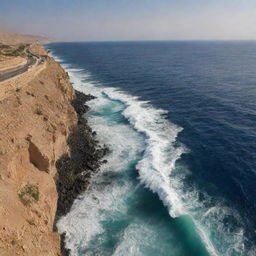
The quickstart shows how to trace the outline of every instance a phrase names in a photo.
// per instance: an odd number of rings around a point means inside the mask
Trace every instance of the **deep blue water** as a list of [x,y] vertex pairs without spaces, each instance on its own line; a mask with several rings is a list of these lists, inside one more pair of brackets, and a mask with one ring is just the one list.
[[74,255],[171,255],[175,256],[226,255],[256,255],[256,81],[256,42],[108,42],[104,43],[54,43],[47,46],[69,72],[75,87],[87,93],[95,94],[98,98],[90,103],[91,111],[88,117],[92,126],[97,132],[100,141],[110,146],[112,153],[108,157],[108,163],[94,179],[92,187],[74,205],[71,213],[60,221],[59,230],[68,234],[67,247],[71,248]]

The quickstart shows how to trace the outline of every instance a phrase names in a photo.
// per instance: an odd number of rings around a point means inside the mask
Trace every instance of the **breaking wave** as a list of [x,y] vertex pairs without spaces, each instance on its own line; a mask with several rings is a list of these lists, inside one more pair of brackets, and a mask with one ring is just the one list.
[[[226,217],[231,218],[239,224],[240,219],[239,214],[225,206],[225,202],[218,202],[204,193],[204,200],[200,199],[198,189],[186,187],[183,181],[189,173],[188,169],[184,167],[176,168],[176,162],[185,153],[190,151],[183,145],[177,142],[177,136],[183,129],[165,119],[166,111],[154,107],[149,103],[116,88],[105,87],[96,82],[88,81],[90,74],[81,69],[74,69],[67,65],[63,64],[64,68],[68,71],[75,88],[84,92],[94,94],[97,98],[88,103],[91,109],[88,119],[91,126],[97,132],[100,142],[106,144],[111,150],[111,154],[107,156],[108,163],[93,177],[88,190],[75,201],[70,212],[58,222],[58,229],[60,233],[66,233],[66,247],[71,250],[72,255],[80,255],[81,252],[79,248],[86,248],[97,235],[104,234],[104,227],[101,223],[107,218],[115,218],[116,214],[126,216],[128,206],[124,203],[136,186],[127,179],[121,179],[120,183],[113,183],[113,176],[123,174],[132,163],[136,163],[139,182],[158,196],[168,210],[170,217],[175,218],[186,216],[193,222],[197,231],[210,255],[214,256],[221,255],[229,256],[238,255],[245,255],[244,236],[242,227],[233,229],[223,224]],[[124,249],[122,240],[111,255],[140,255],[135,246],[136,241],[129,240],[133,245],[126,244]],[[133,224],[126,228],[122,239],[134,233],[133,227],[141,231],[137,225]],[[81,255],[94,255],[84,249]],[[128,121],[127,124],[122,118]]]

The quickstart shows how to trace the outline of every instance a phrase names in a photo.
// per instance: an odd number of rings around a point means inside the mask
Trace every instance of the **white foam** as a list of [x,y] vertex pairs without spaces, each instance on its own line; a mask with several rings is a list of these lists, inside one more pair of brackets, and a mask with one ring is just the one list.
[[[136,130],[146,135],[146,146],[143,158],[136,167],[139,169],[139,179],[145,186],[158,195],[168,209],[171,216],[176,217],[181,215],[188,214],[175,190],[172,188],[172,184],[169,177],[175,166],[176,160],[180,158],[181,154],[186,151],[184,147],[174,147],[177,135],[182,129],[173,124],[169,123],[165,118],[166,111],[152,107],[148,102],[140,101],[138,97],[133,96],[114,88],[100,87],[94,84],[83,81],[89,75],[79,73],[79,71],[66,68],[69,72],[71,80],[74,84],[75,88],[81,91],[95,95],[98,98],[87,103],[94,111],[108,104],[109,99],[101,96],[106,95],[111,99],[121,101],[126,107],[123,113]],[[80,234],[75,230],[69,234],[76,234],[78,241],[82,241],[85,247],[92,237],[103,232],[102,228],[100,224],[101,218],[96,212],[103,209],[107,209],[103,204],[98,207],[94,205],[94,212],[87,218],[94,218],[93,225],[88,225],[89,229],[84,226],[83,230]],[[107,145],[110,137],[108,133],[104,135],[101,131],[106,131],[106,122],[95,117],[89,120],[90,123],[100,136],[98,138]],[[203,231],[201,236],[213,256],[217,255],[211,243]],[[69,235],[67,234],[66,244],[68,248],[76,250],[78,244],[69,241]],[[89,197],[90,193],[86,194],[82,201],[85,210],[93,208],[86,202]],[[118,158],[114,153],[110,161],[113,170],[118,170],[115,166]],[[66,231],[64,218],[62,218],[58,226],[59,231],[62,232]],[[116,146],[125,138],[118,138],[118,134],[123,134],[123,128],[114,134],[117,139]],[[109,193],[105,193],[106,197],[99,196],[103,202],[109,201]],[[131,144],[136,147],[136,139],[133,139]],[[83,232],[87,234],[87,238],[81,238]],[[71,223],[68,223],[69,231],[71,230]],[[69,213],[67,218],[71,218],[72,213]],[[107,131],[110,131],[115,127],[113,126]],[[130,140],[129,136],[124,137]],[[120,190],[117,194],[121,194]],[[83,209],[79,206],[80,210]]]
[[[195,188],[192,187],[188,188],[184,188],[182,183],[185,176],[175,174],[171,176],[176,193],[183,196],[183,203],[188,214],[195,224],[197,231],[211,255],[235,256],[242,255],[250,255],[244,244],[245,239],[244,231],[242,227],[242,221],[235,209],[230,209],[222,199],[214,200],[209,195],[204,192],[203,195],[203,199],[199,199],[199,191]],[[237,224],[236,227],[228,225],[226,219],[228,218],[233,218]],[[212,250],[213,248],[217,248],[217,250]]]
[[[97,116],[90,116],[88,120],[92,128],[97,131],[98,138],[102,144],[106,144],[112,152],[111,155],[107,156],[108,163],[101,167],[101,171],[92,177],[91,184],[85,193],[75,201],[70,212],[57,223],[58,231],[62,233],[66,232],[66,238],[65,243],[67,248],[71,250],[71,255],[78,255],[77,248],[85,248],[92,239],[97,235],[101,234],[104,230],[101,223],[106,217],[103,212],[106,211],[111,211],[113,214],[127,211],[127,206],[122,203],[122,198],[126,197],[135,189],[132,184],[127,181],[124,185],[111,182],[108,184],[107,174],[119,173],[127,169],[127,165],[141,153],[144,145],[143,138],[128,125],[123,124],[113,125],[104,118]],[[102,107],[112,103],[111,101],[104,98],[100,92],[88,84],[86,88],[86,93],[92,93],[98,97],[97,99],[90,101],[90,106],[94,111],[98,111]],[[69,70],[71,79],[75,88],[84,91],[85,87],[81,88],[81,79],[85,78],[74,71]],[[117,109],[112,109],[112,111],[119,111],[121,106],[113,106]]]
[[126,109],[124,110],[123,114],[138,131],[144,133],[147,137],[146,141],[147,145],[143,159],[138,163],[137,168],[139,169],[140,179],[143,184],[154,192],[158,194],[163,203],[167,206],[172,217],[176,217],[184,214],[184,210],[180,201],[176,193],[172,189],[169,176],[174,167],[176,160],[180,158],[181,154],[185,152],[184,147],[175,148],[173,145],[179,132],[183,129],[170,123],[162,116],[167,112],[153,107],[147,102],[141,101],[136,97],[131,96],[114,88],[95,88],[95,86],[90,83],[81,83],[81,77],[79,78],[71,72],[71,78],[75,83],[77,89],[88,91],[97,97],[101,97],[100,102],[96,99],[88,104],[92,109],[98,108],[106,104],[107,99],[102,98],[102,93],[106,94],[112,99],[121,101],[126,105]]
[[106,144],[112,150],[112,154],[107,158],[108,162],[101,171],[94,176],[91,181],[91,185],[81,198],[75,201],[70,212],[58,222],[58,229],[60,233],[66,232],[66,247],[72,250],[72,255],[77,255],[77,248],[81,247],[85,248],[91,239],[104,231],[100,222],[107,217],[101,212],[104,210],[110,210],[114,212],[126,211],[126,205],[121,205],[120,199],[128,195],[130,191],[134,189],[132,184],[128,183],[122,185],[113,183],[107,184],[107,180],[105,174],[109,172],[115,173],[126,169],[126,165],[139,154],[140,141],[135,132],[125,125],[116,126],[111,129],[106,129],[108,126],[103,119],[98,118],[90,121],[94,123],[93,128],[96,128],[102,142]]
[[120,100],[126,104],[126,108],[123,114],[138,131],[144,133],[147,137],[146,141],[147,145],[144,155],[142,159],[137,166],[140,175],[139,177],[142,183],[153,192],[157,194],[169,211],[170,216],[174,218],[184,215],[190,215],[196,225],[199,235],[204,242],[208,251],[212,256],[216,256],[218,255],[214,247],[207,234],[207,230],[204,229],[199,222],[195,221],[181,199],[183,194],[179,194],[173,185],[170,176],[175,167],[175,163],[186,150],[183,146],[174,147],[174,143],[178,134],[182,129],[173,124],[169,123],[164,117],[165,111],[153,107],[147,102],[139,101],[137,97],[133,97],[117,90],[112,88],[108,88],[106,93],[113,99],[117,99]]
[[[203,205],[198,198],[198,191],[192,188],[187,192],[182,186],[182,174],[176,176],[172,173],[175,168],[175,163],[186,150],[183,146],[174,146],[178,134],[182,129],[171,123],[165,119],[165,111],[152,107],[148,102],[142,101],[137,97],[132,96],[115,88],[110,88],[100,87],[96,84],[84,81],[90,74],[84,72],[82,73],[77,69],[68,69],[69,73],[75,88],[86,93],[90,93],[99,98],[88,102],[92,110],[96,111],[110,103],[109,99],[103,95],[107,95],[110,99],[120,101],[126,106],[123,114],[129,121],[132,126],[146,137],[145,141],[146,145],[143,157],[139,162],[137,166],[139,173],[139,179],[145,186],[158,195],[168,209],[170,214],[173,218],[183,215],[189,215],[193,221],[201,238],[210,254],[214,256],[220,255],[231,256],[234,251],[243,255],[244,234],[242,230],[234,232],[225,230],[221,223],[224,217],[227,212],[223,205],[218,205],[218,210],[214,209],[209,209]],[[109,147],[115,149],[108,160],[108,165],[98,174],[93,179],[92,185],[80,200],[75,201],[70,213],[59,221],[58,226],[59,232],[67,232],[66,239],[66,246],[72,250],[72,255],[77,255],[77,248],[81,246],[85,247],[94,236],[104,231],[100,223],[104,216],[99,213],[103,210],[113,209],[118,205],[120,196],[130,191],[132,184],[126,184],[122,187],[114,185],[97,187],[104,178],[103,173],[107,170],[118,172],[132,159],[136,158],[139,152],[138,148],[143,148],[143,143],[141,137],[125,125],[110,126],[104,118],[97,117],[89,118],[90,123],[97,132],[102,143],[108,144]],[[218,254],[210,239],[212,230],[216,230],[217,234],[221,235],[221,243],[230,245],[230,249],[226,250],[219,248],[217,249],[223,253]],[[120,244],[116,250],[115,255],[122,255],[118,252],[130,249],[124,244]],[[127,161],[121,162],[116,159],[123,159],[124,152],[128,153]],[[115,210],[120,211],[120,204]],[[123,205],[123,211],[125,212],[125,205]],[[134,251],[137,248],[131,247]]]
[[[126,184],[126,186],[119,186],[111,184],[109,186],[104,183],[104,187],[99,181],[96,182],[92,181],[91,185],[85,193],[80,198],[76,200],[72,207],[71,211],[57,223],[58,231],[62,233],[66,232],[66,237],[65,244],[68,249],[71,249],[71,255],[77,255],[78,248],[85,248],[88,244],[95,236],[100,234],[104,232],[101,222],[107,217],[101,212],[104,210],[110,210],[119,212],[122,211],[126,211],[125,204],[122,209],[121,206],[117,207],[117,203],[118,199],[128,192],[130,188],[131,184]],[[102,181],[104,177],[99,177],[102,173],[97,175],[98,177],[94,177]]]
[[51,57],[54,58],[55,61],[59,63],[62,63],[63,61],[63,59],[62,59],[58,56],[56,54],[55,55],[53,51],[51,51],[47,54]]
[[[158,245],[157,243],[156,245],[156,236],[155,231],[151,229],[149,225],[143,225],[142,227],[141,223],[135,223],[137,222],[130,224],[125,230],[122,236],[122,239],[115,249],[113,256],[119,256],[123,255],[128,256],[145,256],[145,254],[141,248],[146,247],[157,249]],[[172,254],[173,256],[173,251]]]
[[145,134],[147,138],[146,139],[147,146],[142,160],[138,163],[137,167],[139,170],[139,177],[142,183],[148,188],[159,195],[160,198],[168,208],[171,216],[176,217],[185,213],[181,203],[171,185],[169,176],[174,167],[176,161],[184,151],[183,147],[174,148],[173,144],[176,140],[177,135],[182,129],[166,121],[163,116],[166,112],[160,109],[155,109],[148,102],[139,101],[137,97],[133,97],[129,95],[112,88],[109,88],[104,90],[108,96],[113,99],[120,100],[126,104],[126,108],[122,114],[128,119],[135,129]]

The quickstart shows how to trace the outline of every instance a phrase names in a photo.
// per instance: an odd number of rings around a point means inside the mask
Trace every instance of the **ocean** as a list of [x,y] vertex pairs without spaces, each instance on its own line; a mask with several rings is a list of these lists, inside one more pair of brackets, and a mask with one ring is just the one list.
[[149,41],[147,42],[98,42],[52,43],[46,45],[52,55],[67,71],[75,89],[98,97],[88,103],[90,110],[86,115],[91,128],[97,132],[97,140],[109,147],[110,153],[105,157],[108,162],[93,177],[88,189],[74,203],[70,212],[59,220],[57,226],[60,233],[66,233],[66,246],[74,256],[111,256],[256,256],[256,50],[256,42],[216,41]]

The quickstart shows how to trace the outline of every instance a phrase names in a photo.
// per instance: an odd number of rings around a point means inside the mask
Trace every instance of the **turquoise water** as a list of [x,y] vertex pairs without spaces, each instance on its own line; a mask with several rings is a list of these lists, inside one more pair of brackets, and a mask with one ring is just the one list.
[[[120,101],[112,99],[104,92],[102,93],[100,88],[95,87],[91,93],[97,95],[97,99],[89,103],[91,110],[89,114],[89,121],[91,125],[98,133],[98,137],[102,143],[107,144],[111,151],[110,155],[106,157],[108,164],[95,176],[89,189],[80,200],[76,201],[76,205],[68,216],[62,219],[59,224],[60,229],[67,224],[66,221],[70,221],[69,225],[74,225],[77,221],[82,222],[85,217],[87,222],[91,222],[90,227],[83,225],[84,229],[80,230],[81,226],[73,226],[74,229],[69,235],[74,255],[145,255],[149,256],[162,255],[209,255],[197,232],[193,223],[189,216],[184,216],[177,218],[171,218],[167,208],[163,204],[159,197],[146,188],[140,180],[140,176],[136,167],[143,157],[147,148],[145,143],[146,137],[143,133],[138,133],[123,114],[127,106]],[[162,122],[160,115],[154,108],[146,111],[155,111],[159,122]],[[82,237],[74,237],[77,232],[78,227]],[[86,236],[87,231],[91,237]],[[153,132],[157,129],[153,127]],[[177,128],[175,126],[174,134]],[[76,239],[77,243],[73,244]]]
[[255,129],[256,111],[255,74],[256,62],[256,44],[251,42],[114,42],[112,43],[56,43],[47,46],[69,73],[74,86],[78,90],[95,95],[97,98],[88,103],[91,109],[87,116],[90,125],[97,133],[97,139],[110,148],[110,154],[105,157],[108,161],[92,179],[89,189],[75,201],[70,212],[58,222],[58,231],[66,233],[66,247],[71,249],[71,255],[153,256],[157,255],[180,256],[256,256],[255,218],[256,208],[255,193],[256,171],[256,136]]

